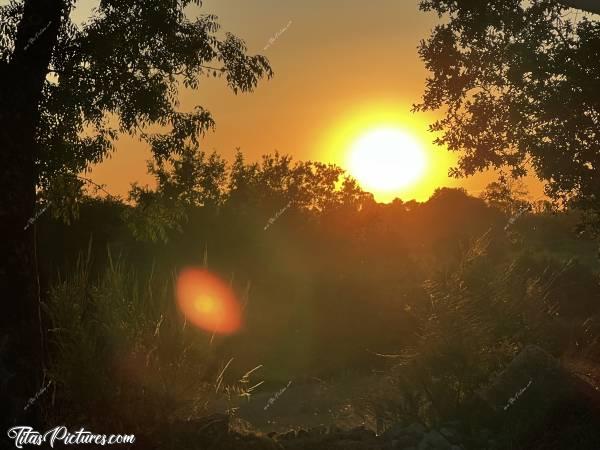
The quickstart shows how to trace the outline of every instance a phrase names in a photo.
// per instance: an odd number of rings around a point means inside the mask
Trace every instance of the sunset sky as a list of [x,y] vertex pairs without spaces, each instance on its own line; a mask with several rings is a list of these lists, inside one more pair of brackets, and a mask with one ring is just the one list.
[[[456,157],[431,144],[433,137],[427,133],[427,126],[434,116],[410,113],[411,105],[419,101],[427,74],[417,54],[419,40],[426,38],[437,20],[436,16],[418,11],[418,0],[374,0],[367,3],[357,0],[310,0],[298,1],[264,0],[205,0],[200,12],[217,14],[224,31],[232,32],[246,41],[250,54],[261,53],[268,57],[275,72],[274,79],[262,81],[255,93],[234,95],[221,80],[207,79],[198,90],[182,92],[181,107],[188,110],[198,103],[212,112],[218,128],[204,139],[204,151],[214,150],[229,159],[239,146],[251,161],[263,154],[277,150],[303,160],[309,159],[335,163],[348,168],[348,153],[353,144],[365,133],[383,127],[402,130],[423,145],[426,166],[419,181],[392,192],[375,192],[378,201],[388,201],[397,196],[404,199],[426,200],[437,186],[463,186],[475,194],[485,187],[491,176],[478,176],[468,180],[450,180],[446,173]],[[152,183],[145,172],[150,153],[145,146],[130,137],[119,140],[117,153],[108,161],[93,170],[92,177],[114,194],[125,195],[131,182]],[[82,0],[76,12],[77,20],[85,17],[96,2]],[[539,189],[533,189],[533,195],[539,195]]]

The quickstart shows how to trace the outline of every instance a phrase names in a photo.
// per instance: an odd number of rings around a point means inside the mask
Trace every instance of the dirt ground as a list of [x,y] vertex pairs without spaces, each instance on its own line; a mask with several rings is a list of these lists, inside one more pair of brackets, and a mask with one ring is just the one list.
[[370,409],[368,400],[376,388],[381,386],[382,378],[375,375],[354,375],[330,381],[326,381],[315,379],[296,384],[292,379],[288,388],[285,383],[277,391],[263,391],[253,394],[250,398],[239,403],[238,417],[243,421],[247,421],[253,428],[267,433],[272,431],[283,432],[291,429],[325,427],[337,427],[347,429],[362,426],[376,430],[375,416]]

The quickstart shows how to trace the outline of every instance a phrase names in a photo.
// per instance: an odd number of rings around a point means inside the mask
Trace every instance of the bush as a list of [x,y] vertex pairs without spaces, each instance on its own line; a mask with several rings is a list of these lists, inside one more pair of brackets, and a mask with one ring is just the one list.
[[478,393],[526,344],[544,342],[554,328],[554,304],[548,297],[554,277],[543,277],[544,273],[527,256],[515,257],[508,262],[498,263],[489,258],[487,252],[490,241],[486,234],[473,243],[452,270],[440,272],[425,283],[424,288],[430,300],[414,312],[419,325],[419,331],[413,344],[399,356],[400,362],[393,370],[405,397],[400,406],[406,416],[412,416],[429,425],[457,419],[472,426],[478,421],[473,404],[478,401]]

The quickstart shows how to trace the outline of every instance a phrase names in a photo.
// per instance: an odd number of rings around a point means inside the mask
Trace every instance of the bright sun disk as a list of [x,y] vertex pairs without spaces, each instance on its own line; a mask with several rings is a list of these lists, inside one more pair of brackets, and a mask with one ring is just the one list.
[[422,178],[427,164],[424,150],[419,141],[402,130],[390,128],[383,128],[368,132],[357,139],[350,149],[348,164],[350,172],[366,190],[376,193],[381,193],[397,191],[413,184]]

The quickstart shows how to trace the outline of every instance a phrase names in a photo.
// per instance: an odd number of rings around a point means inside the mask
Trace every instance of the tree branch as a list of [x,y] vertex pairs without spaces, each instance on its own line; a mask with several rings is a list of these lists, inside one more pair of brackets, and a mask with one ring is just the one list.
[[587,12],[596,14],[600,14],[600,0],[558,0],[559,3],[569,7],[581,10]]

